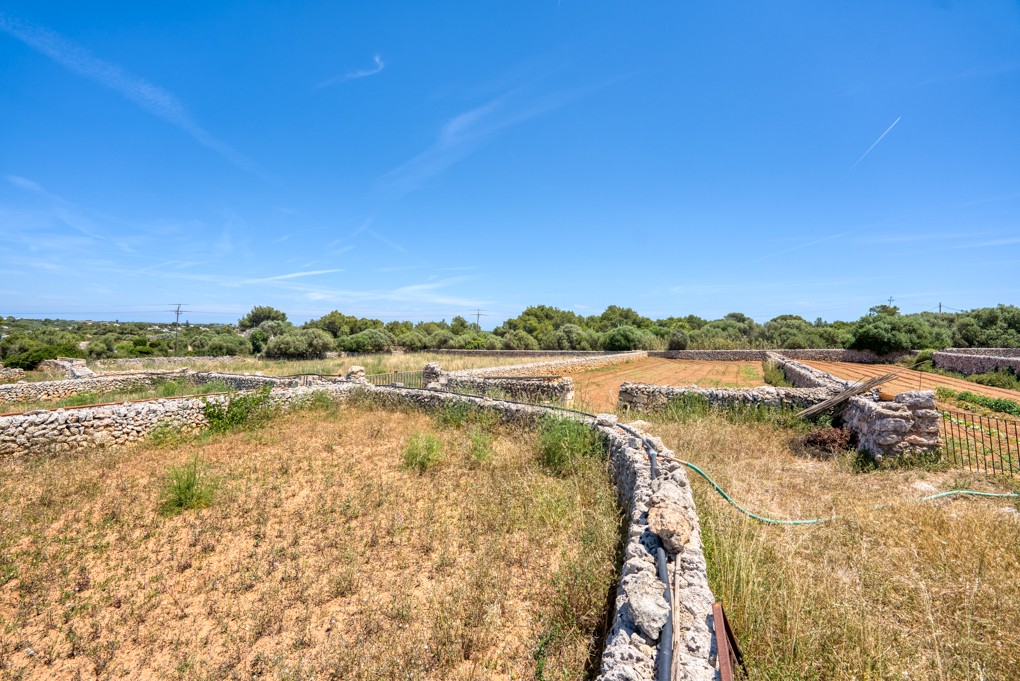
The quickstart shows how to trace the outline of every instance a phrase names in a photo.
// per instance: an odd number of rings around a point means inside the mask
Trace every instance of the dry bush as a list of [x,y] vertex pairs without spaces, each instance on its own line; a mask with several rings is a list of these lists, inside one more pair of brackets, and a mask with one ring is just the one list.
[[738,502],[759,513],[779,518],[839,517],[834,522],[809,526],[768,525],[743,516],[692,475],[704,537],[712,587],[734,626],[753,679],[1012,679],[1020,668],[1020,528],[1014,504],[1000,500],[955,499],[938,502],[906,503],[934,491],[963,487],[993,491],[1012,491],[1002,480],[973,479],[960,472],[899,469],[858,472],[851,455],[824,461],[792,456],[789,446],[791,431],[769,424],[735,424],[715,412],[693,422],[657,424],[654,428],[677,453],[707,470]]
[[[307,411],[279,418],[255,430],[206,436],[181,443],[92,451],[87,455],[4,461],[0,483],[0,664],[9,678],[106,677],[206,679],[292,678],[403,679],[533,678],[540,663],[548,679],[585,679],[615,574],[620,535],[616,496],[604,460],[586,459],[565,476],[551,476],[540,462],[535,433],[467,423],[445,427],[421,413],[345,407]],[[219,483],[211,506],[168,517],[159,513],[168,468],[192,461],[197,456]],[[403,467],[402,454],[411,434],[425,431],[442,441],[446,459],[426,476]]]

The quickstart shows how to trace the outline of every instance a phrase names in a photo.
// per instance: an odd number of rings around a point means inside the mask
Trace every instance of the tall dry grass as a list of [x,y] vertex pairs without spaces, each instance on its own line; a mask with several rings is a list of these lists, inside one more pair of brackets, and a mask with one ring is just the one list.
[[[0,464],[0,672],[5,678],[354,679],[526,679],[542,671],[546,679],[586,679],[615,575],[619,538],[619,515],[605,460],[586,458],[565,475],[549,472],[540,459],[536,433],[505,428],[471,417],[443,420],[415,412],[348,407],[303,412],[276,419],[260,428],[119,449],[96,450],[85,456],[39,457]],[[215,495],[166,514],[167,475],[196,461],[216,484]],[[409,442],[424,433],[440,443],[444,457],[428,468],[405,467],[402,457]]]
[[752,679],[1014,679],[1020,677],[1020,531],[1015,502],[959,499],[928,503],[907,503],[917,497],[957,487],[1011,492],[1011,484],[998,480],[976,479],[955,470],[861,470],[852,454],[825,461],[794,457],[789,442],[795,432],[774,424],[734,423],[716,412],[684,422],[657,421],[653,428],[680,455],[707,470],[740,503],[767,516],[793,518],[840,516],[834,523],[797,527],[762,524],[738,513],[692,472],[691,477],[703,530],[712,587],[726,609],[744,653]]

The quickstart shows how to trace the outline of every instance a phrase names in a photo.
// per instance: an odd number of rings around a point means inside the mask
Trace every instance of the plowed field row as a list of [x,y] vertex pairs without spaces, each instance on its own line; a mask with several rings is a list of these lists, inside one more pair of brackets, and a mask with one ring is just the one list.
[[1020,400],[1020,392],[1012,390],[983,385],[962,379],[908,369],[891,365],[875,365],[840,362],[807,361],[806,364],[846,380],[860,380],[875,377],[894,371],[898,372],[897,377],[883,386],[883,390],[894,393],[916,390],[932,390],[940,386],[959,391],[966,391],[991,397]]
[[659,358],[647,358],[584,372],[568,374],[574,381],[576,403],[583,408],[606,412],[615,411],[619,387],[624,382],[637,382],[653,384],[678,386],[695,385],[702,387],[751,387],[764,385],[764,378],[760,362],[714,361],[684,361]]

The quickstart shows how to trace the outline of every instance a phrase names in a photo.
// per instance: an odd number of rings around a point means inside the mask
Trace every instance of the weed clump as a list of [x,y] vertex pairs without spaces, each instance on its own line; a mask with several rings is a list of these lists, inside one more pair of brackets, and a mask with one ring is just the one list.
[[782,368],[775,361],[763,360],[762,366],[765,382],[769,385],[780,387],[793,387],[793,384],[788,381]]
[[215,491],[216,483],[208,474],[206,466],[202,464],[196,454],[191,461],[184,465],[170,468],[167,474],[164,487],[161,511],[165,516],[172,516],[186,510],[206,508],[211,505]]
[[444,457],[442,443],[436,436],[429,433],[416,433],[410,437],[403,453],[403,464],[405,468],[413,469],[424,472],[440,463]]
[[584,423],[573,419],[556,417],[548,417],[542,420],[539,430],[539,453],[542,464],[552,473],[563,476],[571,472],[579,461],[586,458],[604,458],[606,449],[598,434]]
[[272,414],[269,402],[270,392],[270,386],[264,386],[253,393],[233,397],[225,404],[214,402],[206,402],[203,407],[203,412],[209,424],[210,429],[215,432],[226,432],[232,430],[255,426],[264,421]]
[[488,433],[480,426],[473,426],[468,433],[469,443],[469,456],[470,460],[473,464],[480,465],[485,463],[492,459],[495,454],[492,444],[492,436]]

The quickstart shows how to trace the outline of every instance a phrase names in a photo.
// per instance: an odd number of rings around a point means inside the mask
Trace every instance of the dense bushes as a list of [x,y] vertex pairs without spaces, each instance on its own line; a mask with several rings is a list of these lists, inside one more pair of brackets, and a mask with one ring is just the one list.
[[11,368],[19,368],[25,370],[34,370],[42,361],[59,357],[67,357],[84,358],[85,354],[75,345],[38,345],[20,353],[4,358],[4,365]]
[[326,353],[334,349],[335,341],[328,333],[319,329],[302,329],[272,337],[267,344],[263,353],[267,358],[276,359],[320,359],[325,357]]
[[341,338],[340,343],[340,348],[345,351],[350,352],[368,353],[369,352],[380,352],[384,350],[395,343],[395,339],[389,334],[384,331],[377,329],[367,329],[359,333]]

